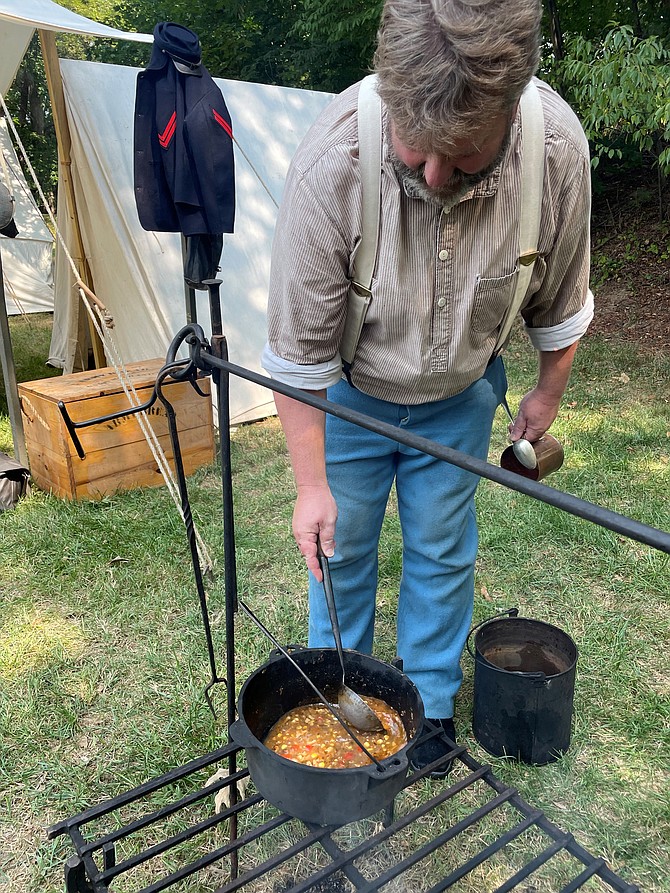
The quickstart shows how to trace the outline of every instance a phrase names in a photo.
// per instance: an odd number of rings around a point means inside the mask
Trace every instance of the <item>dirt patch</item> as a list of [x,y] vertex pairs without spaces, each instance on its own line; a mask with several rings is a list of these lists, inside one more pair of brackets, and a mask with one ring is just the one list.
[[594,288],[595,302],[595,314],[589,330],[589,335],[597,334],[616,341],[632,343],[643,349],[661,350],[670,348],[670,282],[663,286],[626,283],[619,280],[604,283]]
[[631,188],[622,202],[620,194],[601,195],[594,200],[592,234],[592,269],[591,280],[596,312],[589,332],[614,340],[631,343],[643,349],[662,350],[670,348],[670,220],[659,221],[658,205],[649,199],[643,203],[640,197],[646,195],[647,184],[636,184],[636,188]]

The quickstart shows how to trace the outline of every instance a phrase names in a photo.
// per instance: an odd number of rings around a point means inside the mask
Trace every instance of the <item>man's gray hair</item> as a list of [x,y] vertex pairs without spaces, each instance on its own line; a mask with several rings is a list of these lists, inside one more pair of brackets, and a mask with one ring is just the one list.
[[538,66],[540,51],[541,0],[385,0],[374,63],[378,76],[378,91],[387,107],[399,138],[413,149],[448,152],[454,140],[466,138],[475,130],[481,130],[492,118],[511,111]]

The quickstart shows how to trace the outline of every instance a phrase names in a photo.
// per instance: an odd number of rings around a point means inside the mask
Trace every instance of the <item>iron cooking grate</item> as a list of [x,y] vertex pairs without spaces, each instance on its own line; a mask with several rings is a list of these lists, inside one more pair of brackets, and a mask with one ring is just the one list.
[[[639,887],[617,876],[603,859],[596,857],[495,777],[489,766],[478,764],[463,746],[453,749],[454,766],[447,778],[436,782],[426,776],[436,765],[408,776],[403,789],[382,814],[340,827],[311,826],[283,814],[255,792],[238,745],[227,745],[49,828],[49,839],[68,834],[75,851],[64,868],[67,893],[184,893],[309,893],[437,893],[444,890],[476,890],[488,893],[569,893],[576,890],[639,893]],[[228,395],[229,372],[406,444],[470,471],[670,553],[668,534],[410,434],[228,363],[225,337],[221,333],[219,280],[208,281],[213,332],[211,353],[199,325],[184,326],[171,345],[167,357],[175,357],[182,342],[190,344],[191,364],[178,375],[216,369],[223,494],[225,592],[226,596],[226,652],[229,725],[234,720],[234,617],[237,607]],[[204,693],[223,680],[218,674],[173,408],[161,397],[167,409],[186,528],[207,640],[212,678]],[[98,419],[68,424],[73,438],[75,429],[102,421]],[[170,362],[158,376],[165,375],[176,365]]]
[[228,745],[49,828],[48,837],[68,834],[75,850],[65,866],[66,893],[157,893],[164,890],[227,893],[354,893],[437,893],[446,889],[531,893],[568,893],[575,890],[639,893],[639,888],[614,873],[603,859],[595,857],[492,774],[489,766],[478,764],[463,746],[454,749],[454,766],[447,778],[437,781],[425,777],[430,768],[408,775],[405,786],[388,809],[374,817],[337,828],[312,826],[283,814],[254,792],[246,767],[236,768],[244,755],[236,745]]

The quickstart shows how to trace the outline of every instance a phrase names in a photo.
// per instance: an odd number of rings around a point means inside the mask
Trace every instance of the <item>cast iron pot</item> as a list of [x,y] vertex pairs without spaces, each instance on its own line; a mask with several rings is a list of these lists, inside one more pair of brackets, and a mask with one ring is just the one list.
[[[292,708],[317,701],[317,697],[306,681],[286,657],[278,653],[249,677],[243,685],[238,698],[238,719],[230,726],[230,735],[233,741],[245,748],[250,775],[259,793],[280,810],[304,821],[320,825],[341,825],[367,817],[386,807],[403,786],[409,768],[409,755],[421,731],[424,715],[423,703],[415,686],[401,671],[386,663],[358,652],[345,650],[344,655],[347,684],[359,693],[382,699],[400,714],[409,741],[400,751],[380,762],[383,769],[374,764],[352,769],[327,769],[312,767],[286,759],[264,746],[262,742],[276,721]],[[341,679],[341,671],[336,649],[298,649],[290,655],[330,702],[334,702]]]

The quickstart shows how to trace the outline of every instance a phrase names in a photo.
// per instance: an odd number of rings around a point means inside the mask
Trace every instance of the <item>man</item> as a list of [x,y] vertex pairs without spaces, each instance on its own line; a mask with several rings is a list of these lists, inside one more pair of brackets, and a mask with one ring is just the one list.
[[[310,130],[293,160],[287,180],[274,243],[264,367],[275,378],[482,459],[487,455],[493,416],[507,389],[502,359],[492,354],[516,282],[522,139],[518,102],[539,61],[541,6],[536,0],[385,0],[375,60],[379,93],[385,107],[379,246],[371,302],[354,361],[351,384],[343,379],[339,352],[353,255],[361,239],[361,184],[358,165],[357,84],[336,98]],[[317,557],[317,537],[329,558],[345,648],[372,651],[378,540],[390,488],[395,480],[403,539],[403,565],[397,612],[397,651],[423,699],[426,713],[454,741],[454,699],[461,682],[460,658],[472,617],[477,532],[474,510],[475,476],[402,445],[277,394],[276,404],[285,433],[298,491],[292,530],[310,571],[310,646],[333,646]],[[592,297],[588,289],[590,192],[588,145],[574,114],[552,89],[536,80],[544,111],[545,162],[538,256],[521,312],[540,363],[537,384],[522,400],[510,439],[539,439],[555,420],[578,342],[592,318]],[[420,768],[445,756],[449,747],[439,736],[414,749],[413,764]],[[449,771],[445,760],[435,774]]]

